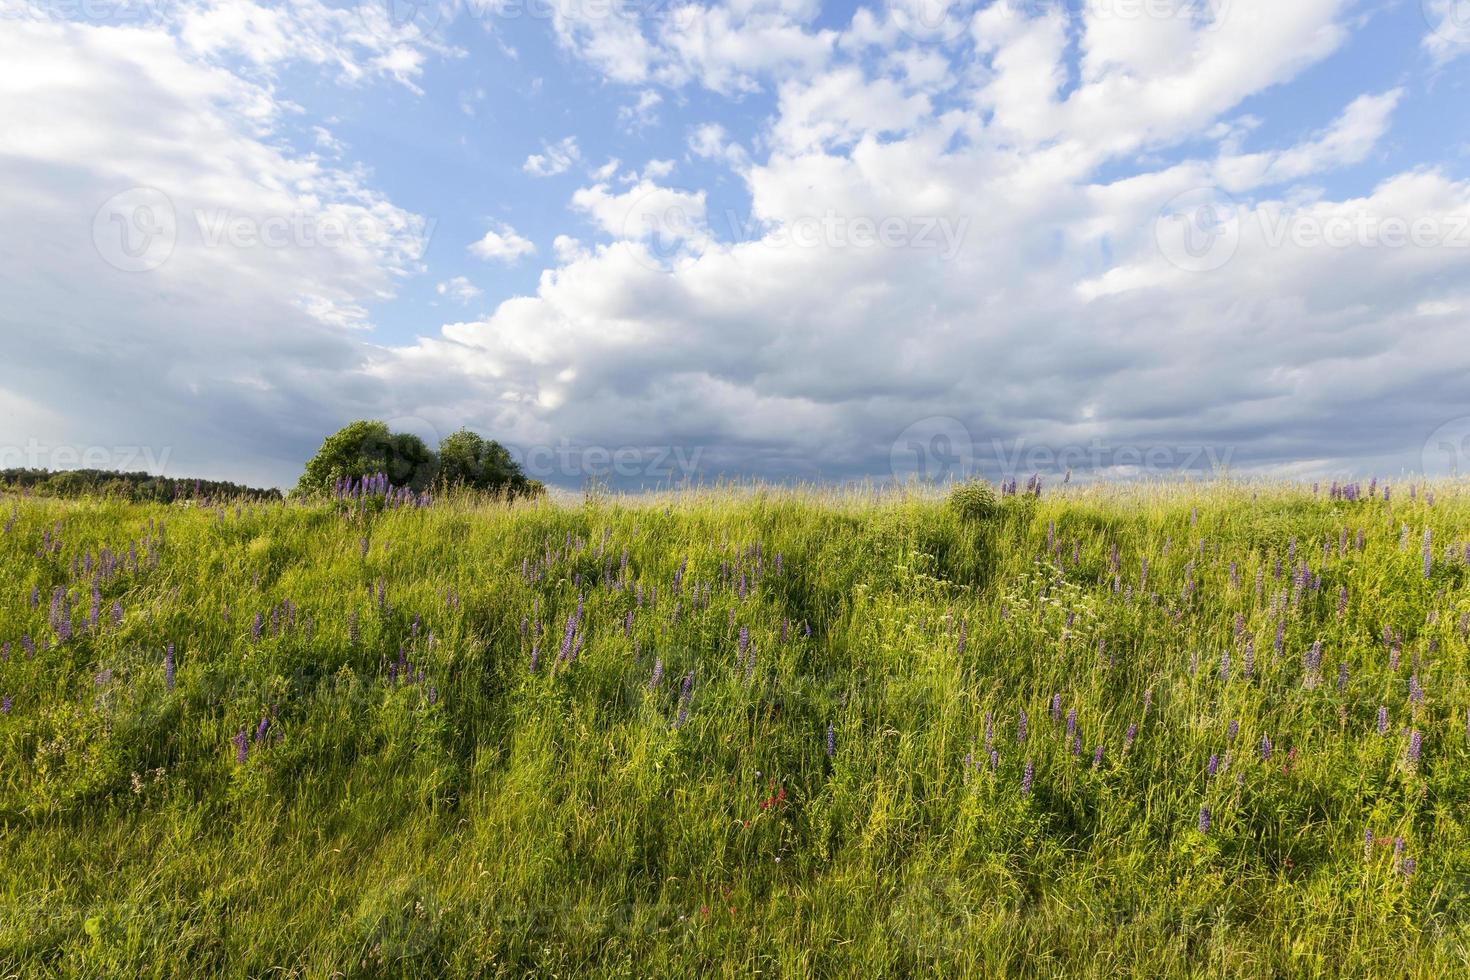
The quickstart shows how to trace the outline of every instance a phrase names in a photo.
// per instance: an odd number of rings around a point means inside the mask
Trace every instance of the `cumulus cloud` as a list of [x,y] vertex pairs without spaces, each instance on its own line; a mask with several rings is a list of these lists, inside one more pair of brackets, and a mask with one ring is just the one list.
[[555,144],[543,144],[543,153],[528,156],[523,166],[523,172],[538,177],[548,177],[564,173],[580,160],[580,151],[575,136],[566,138]]
[[498,223],[485,233],[483,237],[470,245],[467,249],[476,257],[489,261],[513,263],[536,252],[536,248],[533,243],[519,234],[509,225]]
[[[561,44],[636,107],[621,123],[682,108],[693,85],[759,122],[750,133],[699,106],[678,171],[665,159],[620,175],[617,159],[593,168],[563,127],[523,164],[526,177],[591,172],[570,197],[535,287],[398,345],[371,337],[372,310],[423,269],[428,222],[390,202],[347,157],[362,150],[322,140],[334,162],[284,148],[282,121],[299,111],[275,89],[287,29],[252,6],[201,5],[199,18],[161,29],[27,23],[0,35],[0,207],[14,233],[0,238],[0,324],[23,341],[0,371],[0,437],[137,441],[164,431],[175,454],[226,476],[287,478],[321,432],[358,414],[415,417],[439,428],[470,424],[515,445],[700,447],[703,472],[803,478],[885,475],[940,446],[991,475],[1031,466],[1034,447],[1082,447],[1079,465],[1132,473],[1131,453],[1160,449],[1177,465],[1205,445],[1238,472],[1270,467],[1299,473],[1418,468],[1432,428],[1470,415],[1462,381],[1470,356],[1461,336],[1470,298],[1470,183],[1445,167],[1409,166],[1356,185],[1331,179],[1378,156],[1413,86],[1346,94],[1312,121],[1274,119],[1269,95],[1338,53],[1353,26],[1348,0],[1230,0],[1191,18],[1107,19],[1101,5],[955,4],[938,20],[907,1],[858,11],[841,26],[807,0],[675,5],[666,18],[634,20],[559,4],[550,26]],[[418,86],[424,58],[454,55],[420,43],[376,50],[300,4],[291,15],[323,26],[299,58],[343,82]],[[537,248],[508,225],[494,224],[469,251],[492,262],[524,262]],[[438,282],[436,295],[467,304],[479,289],[457,276]],[[357,231],[327,246],[316,232],[329,223]],[[103,378],[128,385],[127,411]]]

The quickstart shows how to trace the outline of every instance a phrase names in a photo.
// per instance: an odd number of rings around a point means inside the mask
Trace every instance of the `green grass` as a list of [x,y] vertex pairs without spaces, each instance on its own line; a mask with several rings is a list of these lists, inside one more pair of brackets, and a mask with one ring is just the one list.
[[[1451,485],[1348,504],[1283,485],[1088,488],[1005,502],[975,519],[921,494],[869,496],[752,490],[510,506],[463,501],[364,515],[296,505],[148,506],[92,501],[0,500],[0,632],[0,692],[14,701],[0,721],[0,976],[1324,976],[1466,975],[1470,786],[1464,615],[1470,611],[1470,497]],[[87,629],[98,553],[123,554],[125,569],[100,585],[100,627]],[[75,636],[58,644],[49,609],[55,588],[71,589]],[[575,660],[558,658],[580,592],[585,598]],[[1322,583],[1294,595],[1290,543]],[[1307,683],[1303,654],[1321,640],[1321,683]],[[1421,543],[1432,528],[1435,563],[1425,579]],[[1409,729],[1424,738],[1419,764],[1408,761]],[[177,675],[168,689],[164,650],[173,643]],[[1243,676],[1246,640],[1254,643],[1253,677]],[[1383,627],[1402,638],[1395,667]],[[1080,755],[1064,734],[1074,708]],[[28,659],[21,636],[48,643]],[[989,715],[998,767],[984,749]],[[737,650],[746,627],[754,664]],[[244,764],[232,739],[248,732]]]

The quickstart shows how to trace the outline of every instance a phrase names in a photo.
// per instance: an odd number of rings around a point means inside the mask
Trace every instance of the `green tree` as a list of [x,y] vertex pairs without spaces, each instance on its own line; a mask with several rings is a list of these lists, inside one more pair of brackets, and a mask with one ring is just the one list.
[[538,493],[543,488],[536,481],[528,480],[507,449],[496,441],[486,439],[474,432],[463,428],[443,439],[439,447],[440,468],[439,479],[443,484],[517,495]]
[[358,478],[384,472],[395,486],[408,486],[419,492],[432,484],[438,469],[438,457],[419,437],[408,433],[392,433],[384,422],[360,420],[351,423],[327,438],[316,454],[308,463],[297,485],[296,493],[307,495],[330,492],[335,482],[343,477]]

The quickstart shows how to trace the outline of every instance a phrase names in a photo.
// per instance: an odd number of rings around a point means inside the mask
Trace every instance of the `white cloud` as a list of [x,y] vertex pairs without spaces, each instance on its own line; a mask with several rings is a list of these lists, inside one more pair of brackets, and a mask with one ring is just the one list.
[[456,276],[449,280],[438,283],[436,287],[437,294],[451,299],[462,304],[466,304],[479,298],[483,295],[483,291],[474,285],[470,280],[463,276]]
[[548,177],[564,173],[580,160],[580,151],[575,137],[568,137],[555,144],[543,144],[543,153],[529,155],[523,166],[524,173],[537,177]]
[[536,248],[533,243],[516,232],[511,226],[498,222],[480,239],[469,246],[468,251],[477,257],[489,261],[513,263],[525,257],[535,254]]
[[[417,273],[433,224],[396,206],[365,183],[361,174],[285,148],[278,126],[290,112],[268,87],[198,61],[186,45],[161,30],[18,20],[0,34],[0,209],[11,232],[0,245],[6,276],[0,283],[0,331],[20,341],[0,368],[0,390],[46,392],[45,403],[66,408],[63,419],[0,419],[0,440],[167,447],[173,465],[242,479],[283,478],[331,421],[363,406],[362,366],[373,357],[356,331],[369,326],[372,305],[392,297],[402,276]],[[124,378],[132,395],[119,400],[114,381]]]

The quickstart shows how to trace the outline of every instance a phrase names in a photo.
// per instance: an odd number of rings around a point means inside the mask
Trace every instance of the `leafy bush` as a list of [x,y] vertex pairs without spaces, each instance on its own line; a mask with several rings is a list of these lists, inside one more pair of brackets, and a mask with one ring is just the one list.
[[981,521],[991,518],[999,511],[999,503],[993,488],[984,480],[976,480],[954,486],[948,497],[948,505],[962,520]]
[[516,495],[538,494],[543,488],[538,482],[527,479],[518,464],[507,449],[498,442],[485,439],[473,431],[462,429],[442,439],[439,448],[439,481],[449,487],[460,487]]
[[298,495],[327,494],[338,479],[371,476],[380,473],[386,474],[394,486],[406,486],[416,491],[423,491],[433,482],[438,468],[438,457],[419,437],[408,433],[392,433],[384,422],[361,420],[351,423],[327,438],[315,456],[308,462],[296,488]]

